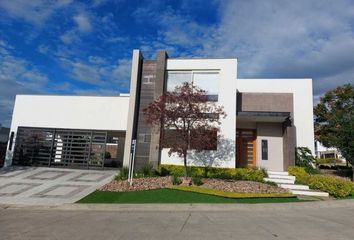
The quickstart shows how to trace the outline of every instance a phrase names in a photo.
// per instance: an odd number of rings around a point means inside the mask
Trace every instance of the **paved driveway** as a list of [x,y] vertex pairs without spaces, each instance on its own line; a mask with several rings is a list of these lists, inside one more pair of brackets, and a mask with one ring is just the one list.
[[117,171],[84,170],[35,167],[15,167],[7,170],[0,170],[0,204],[14,204],[37,205],[58,205],[66,203],[73,203],[97,189],[99,187],[107,183],[113,178]]

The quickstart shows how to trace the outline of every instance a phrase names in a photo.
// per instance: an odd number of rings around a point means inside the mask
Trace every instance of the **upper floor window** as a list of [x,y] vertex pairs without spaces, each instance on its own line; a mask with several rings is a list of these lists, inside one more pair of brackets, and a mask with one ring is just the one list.
[[181,86],[185,82],[192,82],[196,86],[206,91],[210,101],[218,101],[219,78],[219,73],[215,71],[167,71],[167,91],[173,91],[176,86]]

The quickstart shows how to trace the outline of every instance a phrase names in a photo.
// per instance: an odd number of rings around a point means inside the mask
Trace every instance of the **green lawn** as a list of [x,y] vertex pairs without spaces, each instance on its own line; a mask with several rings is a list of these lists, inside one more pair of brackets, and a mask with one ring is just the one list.
[[294,197],[272,198],[249,198],[237,199],[227,198],[205,194],[190,192],[183,191],[171,189],[158,189],[156,190],[152,190],[132,192],[110,192],[96,191],[89,195],[78,201],[78,203],[268,203],[291,202],[298,202],[302,200],[300,200]]

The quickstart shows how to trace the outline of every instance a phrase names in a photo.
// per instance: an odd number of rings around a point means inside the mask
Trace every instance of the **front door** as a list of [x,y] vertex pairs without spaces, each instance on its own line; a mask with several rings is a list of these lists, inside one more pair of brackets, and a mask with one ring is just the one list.
[[256,166],[256,130],[252,129],[237,129],[236,134],[236,154],[237,152],[236,161],[236,167],[245,167]]

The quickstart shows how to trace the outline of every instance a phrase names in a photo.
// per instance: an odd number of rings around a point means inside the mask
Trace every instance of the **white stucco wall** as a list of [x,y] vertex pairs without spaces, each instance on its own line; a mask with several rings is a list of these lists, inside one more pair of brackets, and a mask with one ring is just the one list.
[[[111,130],[126,131],[129,103],[129,96],[106,97],[84,96],[65,96],[43,95],[17,95],[14,107],[10,132],[14,132],[16,137],[16,131],[19,126],[26,127],[57,128],[80,129],[105,130]],[[5,166],[10,165],[12,160],[12,151],[8,151],[6,157]]]
[[300,147],[307,147],[311,150],[313,154],[315,153],[314,148],[314,137],[313,114],[313,104],[312,83],[312,79],[237,79],[237,90],[241,92],[285,93],[293,93],[294,101],[294,124],[296,128],[296,145]]
[[[224,111],[228,114],[226,118],[221,120],[220,133],[223,138],[224,146],[218,145],[218,151],[210,151],[206,155],[217,159],[215,160],[214,165],[218,164],[221,167],[235,167],[235,152],[229,152],[235,149],[235,136],[236,128],[235,124],[236,118],[236,93],[237,63],[237,59],[167,59],[167,70],[215,70],[219,72],[219,85],[218,104],[224,106]],[[161,155],[161,164],[183,164],[183,160],[174,155],[170,157],[167,155],[168,149],[163,149]],[[222,151],[227,147],[228,151]],[[193,161],[190,157],[189,161]]]

